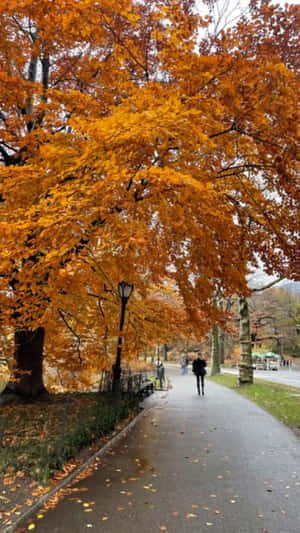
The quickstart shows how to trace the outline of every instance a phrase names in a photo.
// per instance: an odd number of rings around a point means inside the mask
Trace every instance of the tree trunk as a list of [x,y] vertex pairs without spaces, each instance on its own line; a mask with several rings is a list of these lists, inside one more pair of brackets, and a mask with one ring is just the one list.
[[164,354],[164,361],[168,361],[168,350],[167,345],[164,344],[163,346]]
[[248,303],[246,297],[240,297],[239,302],[240,331],[240,350],[239,373],[239,386],[253,384],[253,378],[252,355],[251,339],[250,330],[250,318],[249,314]]
[[7,385],[0,398],[0,404],[9,403],[25,402],[39,399],[43,395],[47,396],[48,394],[43,382],[43,349],[45,332],[43,327],[38,327],[35,331],[25,330],[17,330],[15,333],[15,368],[13,374],[13,379]]
[[225,356],[225,332],[223,328],[220,328],[219,339],[219,354],[220,364],[224,364]]
[[212,357],[211,376],[221,373],[220,372],[220,359],[219,354],[218,333],[218,329],[216,325],[213,327],[212,334]]

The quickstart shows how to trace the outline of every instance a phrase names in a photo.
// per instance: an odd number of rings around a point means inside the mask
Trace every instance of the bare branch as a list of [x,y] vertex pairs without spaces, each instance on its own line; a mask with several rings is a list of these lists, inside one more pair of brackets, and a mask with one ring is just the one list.
[[72,327],[68,322],[64,314],[65,313],[62,309],[58,308],[58,313],[61,318],[68,329],[73,335],[76,339],[77,341],[77,345],[76,347],[80,364],[82,364],[82,360],[80,348],[81,348],[81,340],[80,335],[77,334]]

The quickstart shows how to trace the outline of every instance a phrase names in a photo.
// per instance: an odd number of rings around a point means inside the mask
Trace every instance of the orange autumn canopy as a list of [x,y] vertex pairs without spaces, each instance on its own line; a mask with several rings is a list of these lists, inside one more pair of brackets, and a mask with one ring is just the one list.
[[[192,2],[181,0],[135,2],[126,0],[117,2],[28,0],[17,3],[7,0],[0,7],[0,93],[0,155],[2,159],[0,193],[1,248],[0,252],[1,316],[4,327],[47,325],[52,357],[69,367],[77,364],[76,350],[84,350],[87,365],[107,365],[118,331],[119,304],[115,287],[122,278],[134,284],[126,347],[133,354],[151,341],[165,339],[182,328],[195,327],[201,336],[221,315],[212,304],[212,296],[217,286],[227,294],[246,292],[245,278],[249,264],[255,265],[259,255],[268,270],[295,276],[297,268],[297,203],[299,195],[296,156],[297,122],[296,108],[298,81],[294,39],[299,23],[296,6],[276,7],[266,4],[218,36],[203,32],[210,22],[196,15]],[[267,21],[289,29],[290,38],[283,40]],[[54,342],[50,332],[60,330]],[[100,352],[95,357],[95,344]]]

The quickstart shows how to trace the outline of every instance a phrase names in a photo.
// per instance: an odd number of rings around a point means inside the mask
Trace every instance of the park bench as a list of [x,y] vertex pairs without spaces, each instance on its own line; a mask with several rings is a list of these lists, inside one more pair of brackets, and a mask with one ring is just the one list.
[[[147,396],[155,391],[155,386],[153,382],[148,378],[147,373],[137,373],[133,374],[126,372],[122,372],[120,382],[120,387],[121,391],[125,392],[132,393],[141,397]],[[105,391],[111,391],[111,373],[106,372],[101,382],[100,386],[100,390]]]
[[131,392],[141,397],[147,396],[154,392],[154,386],[153,381],[149,380],[146,373],[139,373],[131,375],[121,377],[122,384],[122,388],[124,391]]

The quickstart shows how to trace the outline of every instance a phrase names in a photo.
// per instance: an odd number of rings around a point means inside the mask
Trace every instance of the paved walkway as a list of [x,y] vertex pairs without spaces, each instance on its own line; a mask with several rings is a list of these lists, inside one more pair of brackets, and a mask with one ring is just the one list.
[[[177,370],[169,368],[168,372],[174,387],[167,393],[155,393],[159,400],[140,420],[130,433],[104,457],[90,476],[73,485],[73,492],[62,500],[40,520],[33,519],[38,533],[79,533],[89,530],[104,533],[148,533],[164,531],[171,533],[300,533],[300,443],[294,434],[257,406],[241,396],[212,382],[207,383],[205,397],[196,395],[194,375],[181,376]],[[147,402],[151,405],[154,401],[153,395]]]

